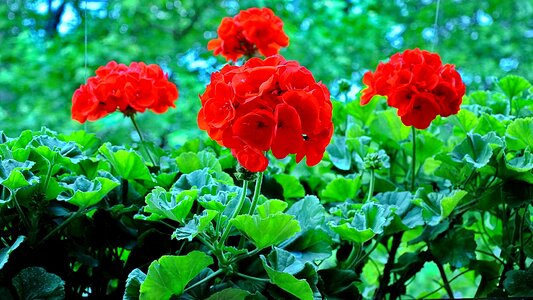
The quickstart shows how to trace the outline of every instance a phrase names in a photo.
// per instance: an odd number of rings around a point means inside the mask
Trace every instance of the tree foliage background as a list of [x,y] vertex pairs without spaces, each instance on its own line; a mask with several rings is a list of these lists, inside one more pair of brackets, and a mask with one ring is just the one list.
[[[327,84],[335,98],[353,100],[361,87],[361,78],[366,70],[375,68],[378,62],[403,49],[417,47],[439,52],[445,63],[454,63],[462,74],[469,89],[492,88],[497,80],[508,73],[522,75],[532,82],[533,54],[533,3],[528,0],[505,1],[491,0],[407,0],[384,1],[331,0],[313,1],[291,0],[264,1],[200,0],[158,0],[152,1],[130,0],[81,0],[71,1],[49,0],[1,0],[0,13],[0,128],[12,136],[25,129],[39,129],[42,125],[63,132],[84,128],[116,143],[126,134],[136,137],[128,121],[117,113],[96,122],[81,125],[70,119],[70,103],[73,92],[99,66],[113,60],[127,64],[134,60],[160,64],[177,84],[180,92],[177,108],[161,116],[146,112],[140,119],[143,129],[155,140],[164,145],[177,146],[191,136],[201,134],[196,127],[196,113],[199,108],[198,94],[202,93],[211,73],[226,62],[221,58],[216,58],[206,48],[207,40],[216,37],[216,30],[223,16],[233,16],[240,10],[255,6],[272,8],[283,20],[291,45],[281,52],[286,58],[297,60],[312,71],[316,78]],[[341,95],[338,88],[340,80],[351,82],[351,91]],[[434,16],[439,5],[436,28]]]

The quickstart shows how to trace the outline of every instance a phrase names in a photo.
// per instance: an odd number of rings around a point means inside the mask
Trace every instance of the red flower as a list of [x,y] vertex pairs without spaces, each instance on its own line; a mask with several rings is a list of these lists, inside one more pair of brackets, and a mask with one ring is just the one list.
[[137,112],[144,112],[147,108],[157,113],[165,113],[169,107],[175,107],[174,103],[178,97],[178,91],[175,85],[168,80],[167,76],[158,65],[147,65],[142,62],[133,62],[128,66],[111,61],[107,65],[99,67],[96,71],[96,76],[90,77],[85,85],[81,85],[75,92],[72,99],[72,118],[83,124],[86,120],[93,121],[103,117],[117,109],[126,115],[130,115]]
[[243,55],[253,56],[257,51],[264,56],[269,56],[277,54],[280,48],[288,46],[289,40],[283,29],[283,23],[280,18],[274,15],[273,11],[268,8],[251,8],[240,12],[235,17],[231,18],[227,17],[223,19],[217,31],[219,37],[208,42],[208,50],[213,50],[215,55],[221,54],[228,60],[236,61]]
[[393,55],[388,63],[379,63],[375,72],[368,71],[363,78],[363,83],[367,86],[362,92],[360,103],[365,106],[375,95],[386,96],[388,105],[398,109],[398,115],[406,126],[413,126],[419,129],[426,129],[437,115],[446,116],[458,113],[465,91],[465,86],[459,74],[452,65],[448,64],[443,65],[438,54],[418,49],[414,49]]
[[264,152],[271,150],[274,156],[280,160],[290,154],[296,154],[297,163],[306,157],[308,166],[316,165],[321,159],[333,133],[332,114],[332,106],[328,89],[322,83],[317,83],[309,71],[294,61],[286,61],[283,57],[276,55],[265,59],[253,58],[240,67],[234,66],[226,66],[219,72],[214,73],[211,78],[211,82],[200,97],[202,105],[198,115],[199,128],[207,131],[210,137],[222,145],[232,149],[232,153],[243,167],[253,172],[264,171],[269,164]]

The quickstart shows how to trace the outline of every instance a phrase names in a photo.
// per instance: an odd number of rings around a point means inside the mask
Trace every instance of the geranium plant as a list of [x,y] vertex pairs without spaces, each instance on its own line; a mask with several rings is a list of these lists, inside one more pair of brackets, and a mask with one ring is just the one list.
[[[378,299],[533,296],[533,207],[533,103],[533,90],[528,80],[514,75],[500,79],[492,90],[471,92],[468,96],[461,75],[451,64],[443,64],[439,54],[418,49],[402,51],[363,76],[364,90],[355,96],[347,80],[339,87],[344,102],[331,99],[330,90],[299,62],[277,55],[280,48],[289,45],[280,20],[270,9],[251,8],[221,22],[219,37],[208,44],[210,49],[234,62],[244,56],[249,60],[224,67],[213,73],[199,100],[198,127],[208,135],[190,137],[179,147],[153,147],[159,161],[148,162],[126,142],[116,146],[82,130],[62,135],[45,128],[11,137],[0,132],[0,299],[124,298],[129,299]],[[110,61],[75,92],[72,101],[72,118],[79,122],[94,121],[117,111],[130,118],[143,140],[134,116],[149,110],[160,114],[175,106],[178,90],[159,66],[135,62],[127,66]]]

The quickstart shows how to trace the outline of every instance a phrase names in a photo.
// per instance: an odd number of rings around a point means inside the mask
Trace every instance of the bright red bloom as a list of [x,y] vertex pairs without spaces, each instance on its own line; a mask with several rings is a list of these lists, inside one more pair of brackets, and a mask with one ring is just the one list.
[[253,172],[264,171],[269,164],[264,152],[271,150],[274,156],[280,160],[290,154],[296,154],[296,162],[301,161],[305,156],[308,166],[316,165],[321,160],[333,133],[332,106],[328,89],[322,84],[316,82],[310,71],[293,61],[287,61],[278,54],[265,59],[253,58],[240,67],[227,65],[219,72],[212,74],[210,83],[200,97],[202,105],[198,115],[199,128],[207,131],[210,137],[222,145],[232,149],[232,153],[243,167]]
[[90,77],[85,84],[75,91],[72,100],[72,118],[83,124],[86,120],[94,121],[118,110],[126,115],[130,115],[137,112],[144,112],[147,108],[157,113],[165,113],[169,107],[175,107],[174,103],[178,97],[178,91],[175,84],[169,81],[167,76],[158,65],[147,65],[142,62],[133,62],[128,66],[111,61],[107,65],[99,67],[96,71],[96,76]]
[[265,56],[276,55],[281,47],[287,47],[289,43],[289,39],[283,30],[283,23],[280,18],[274,15],[273,11],[268,8],[251,8],[240,12],[235,17],[231,18],[227,17],[223,19],[217,31],[219,37],[208,42],[208,50],[213,50],[215,55],[221,54],[228,60],[236,61],[243,55],[253,56],[257,52]]
[[466,90],[463,81],[453,65],[447,64],[443,65],[438,54],[418,49],[406,50],[402,53],[394,54],[387,63],[379,63],[375,72],[370,71],[364,74],[363,83],[368,86],[362,91],[360,103],[365,106],[375,95],[386,96],[388,105],[398,109],[398,115],[406,126],[413,126],[419,129],[426,129],[437,115],[446,116],[458,113]]

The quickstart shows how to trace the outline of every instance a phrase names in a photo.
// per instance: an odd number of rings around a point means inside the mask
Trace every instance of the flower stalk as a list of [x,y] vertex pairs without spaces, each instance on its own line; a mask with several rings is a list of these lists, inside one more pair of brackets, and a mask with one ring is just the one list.
[[130,116],[131,122],[132,120],[133,125],[137,132],[143,149],[147,154],[149,158],[153,165],[153,166],[157,166],[156,162],[155,161],[147,147],[146,147],[144,138],[142,133],[135,118],[135,116],[136,115],[132,114]]
[[415,185],[416,169],[416,128],[413,126],[411,126],[412,132],[412,152],[411,171],[411,191],[415,192],[414,191],[415,189]]

